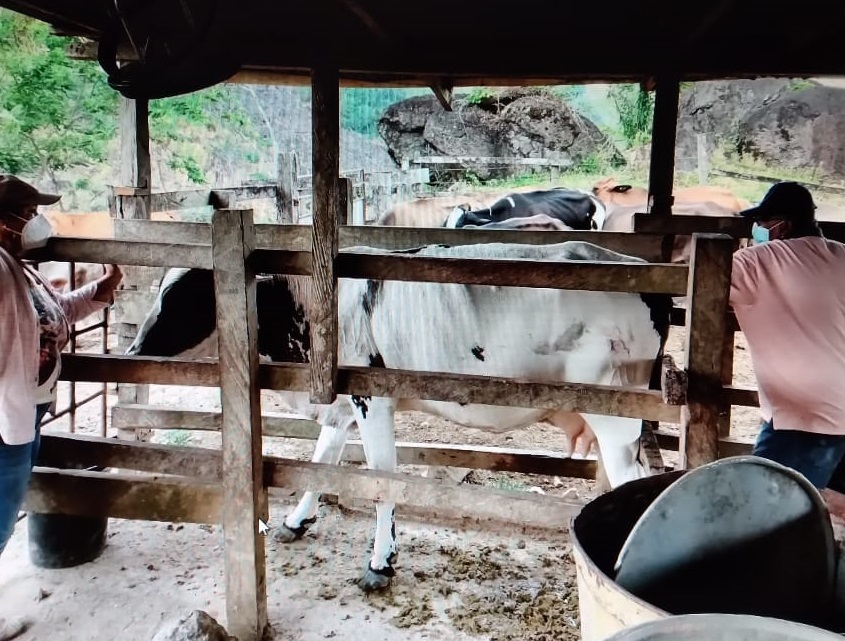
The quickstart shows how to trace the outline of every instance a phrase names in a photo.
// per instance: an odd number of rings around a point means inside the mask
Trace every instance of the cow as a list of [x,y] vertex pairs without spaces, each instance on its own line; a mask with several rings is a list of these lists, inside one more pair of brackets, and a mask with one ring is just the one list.
[[482,208],[499,198],[498,194],[458,194],[430,197],[422,197],[397,204],[386,211],[377,219],[375,224],[379,226],[420,227],[442,227],[449,215],[456,207],[461,206],[467,209]]
[[[339,330],[338,365],[506,377],[530,382],[603,384],[645,389],[659,387],[659,365],[668,332],[671,297],[615,292],[371,280],[340,278],[338,298]],[[296,412],[320,422],[321,426],[312,461],[338,465],[351,425],[359,427],[369,468],[392,472],[396,465],[394,414],[398,411],[423,411],[469,427],[500,432],[524,428],[538,422],[547,422],[565,431],[573,451],[595,445],[612,488],[651,473],[639,458],[641,419],[572,412],[567,407],[523,408],[401,398],[339,395],[331,405],[311,405],[308,392],[285,392]],[[213,273],[202,269],[175,269],[167,272],[154,303],[126,354],[142,356],[178,356],[213,343],[216,324]],[[309,277],[274,276],[257,280],[258,353],[265,360],[305,363],[310,360]],[[432,245],[393,251],[358,246],[345,251],[360,253],[403,254],[447,258],[547,260],[562,263],[589,261],[642,263],[646,261],[578,240],[548,245],[490,243],[461,246]],[[397,549],[393,503],[376,502],[376,532],[371,556],[358,586],[367,592],[389,586]],[[315,521],[319,493],[307,492],[273,535],[280,541],[296,541]]]
[[462,206],[457,207],[451,212],[444,225],[445,227],[460,228],[468,225],[481,226],[516,218],[528,218],[538,215],[544,215],[555,218],[573,230],[594,230],[601,229],[604,223],[605,209],[601,201],[590,193],[561,187],[549,189],[508,193],[486,207],[474,210],[467,210]]
[[[673,189],[674,204],[707,202],[713,203],[733,213],[737,213],[751,207],[751,203],[734,195],[731,191],[723,187],[707,185],[690,186]],[[647,207],[648,202],[648,190],[642,187],[635,187],[629,184],[619,184],[615,178],[609,177],[600,180],[594,184],[591,191],[594,196],[606,204]]]

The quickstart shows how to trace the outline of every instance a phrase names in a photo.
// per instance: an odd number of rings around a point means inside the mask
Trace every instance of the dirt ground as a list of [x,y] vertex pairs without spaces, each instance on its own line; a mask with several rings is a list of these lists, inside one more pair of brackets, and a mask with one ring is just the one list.
[[[355,585],[371,542],[374,512],[321,504],[319,520],[302,541],[288,546],[267,539],[269,614],[277,639],[338,639],[544,641],[580,638],[575,574],[567,532],[540,537],[514,536],[504,532],[460,530],[412,521],[397,508],[399,561],[393,587],[384,595],[366,596]],[[117,637],[147,641],[163,620],[202,608],[225,625],[222,527],[170,524],[110,519],[107,548],[96,561],[70,569],[50,570],[34,567],[28,556],[27,518],[22,520],[0,562],[0,615],[26,614],[37,622],[22,641],[103,641]],[[566,452],[565,440],[549,426],[536,425],[524,431],[494,436],[419,413],[397,415],[397,441],[479,444]],[[593,481],[474,471],[464,481],[510,490],[540,489],[546,493],[588,500],[595,494]],[[203,410],[219,409],[218,390],[172,386],[152,386],[150,403]],[[154,433],[155,442],[219,448],[219,435],[174,431]],[[267,438],[265,453],[310,459],[312,442]],[[756,408],[734,408],[732,434],[751,441],[759,423]],[[734,385],[756,386],[742,334],[737,335]],[[100,434],[99,400],[79,409],[76,430],[82,433]],[[271,497],[271,526],[279,523],[297,498],[275,492]],[[683,328],[673,328],[668,347],[678,363],[683,363]],[[283,411],[265,391],[262,397],[263,411]],[[100,389],[94,384],[78,384],[77,399]],[[46,427],[45,431],[67,431],[67,416]],[[85,350],[99,351],[96,336],[81,340]],[[400,466],[400,471],[422,474],[420,466]],[[59,408],[66,402],[68,384],[64,384]],[[117,400],[109,385],[108,407]],[[675,463],[673,453],[663,452],[668,462]]]

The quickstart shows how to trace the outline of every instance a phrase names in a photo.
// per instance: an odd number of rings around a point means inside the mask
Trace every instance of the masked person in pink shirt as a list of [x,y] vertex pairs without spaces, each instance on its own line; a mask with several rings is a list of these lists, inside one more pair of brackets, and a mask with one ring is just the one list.
[[796,182],[779,182],[772,186],[757,206],[741,213],[753,222],[752,231],[753,245],[735,252],[733,261],[730,302],[747,340],[757,380],[763,422],[752,453],[796,469],[819,489],[835,486],[835,470],[845,454],[845,244],[823,238],[815,218],[815,204],[809,191]]
[[[51,234],[50,222],[37,212],[38,205],[55,204],[61,196],[41,193],[34,187],[11,175],[0,175],[0,554],[5,547],[13,532],[19,510],[23,502],[40,443],[40,421],[55,401],[57,383],[61,367],[61,353],[69,339],[70,325],[109,305],[123,275],[117,266],[107,266],[102,278],[66,294],[58,293],[39,272],[20,260],[27,250],[43,246]],[[0,594],[0,641],[12,639],[25,631],[28,621],[10,618],[2,609],[4,600]]]

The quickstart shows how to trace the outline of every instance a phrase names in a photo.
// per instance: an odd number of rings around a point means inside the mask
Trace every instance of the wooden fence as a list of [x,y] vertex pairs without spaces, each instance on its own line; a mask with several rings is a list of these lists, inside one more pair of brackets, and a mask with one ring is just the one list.
[[[337,260],[330,265],[335,278],[367,278],[550,287],[591,290],[660,292],[690,297],[686,318],[690,387],[684,407],[666,404],[660,391],[568,383],[532,384],[488,377],[337,366],[336,345],[314,343],[310,366],[257,362],[254,272],[308,275],[317,280],[328,268],[313,247],[323,247],[322,226],[252,225],[252,211],[216,210],[212,224],[138,221],[121,221],[121,240],[52,239],[47,251],[52,259],[167,267],[198,267],[214,269],[220,354],[217,361],[109,355],[68,355],[62,374],[63,380],[220,386],[223,412],[214,416],[154,414],[143,408],[126,408],[115,416],[124,424],[208,421],[222,431],[222,452],[75,436],[48,437],[27,501],[28,510],[171,521],[222,522],[226,531],[227,605],[247,621],[261,620],[254,610],[264,603],[264,541],[258,530],[258,518],[267,520],[267,487],[333,492],[352,499],[382,500],[484,523],[508,521],[523,527],[564,527],[581,505],[553,497],[468,486],[447,485],[431,479],[261,456],[262,429],[305,430],[301,421],[276,423],[260,416],[259,388],[309,391],[317,402],[331,401],[335,394],[396,394],[418,398],[529,407],[567,406],[575,411],[628,416],[681,424],[681,465],[694,466],[718,457],[718,416],[723,390],[710,385],[712,362],[720,363],[726,323],[727,274],[732,247],[729,236],[696,235],[691,265],[580,263],[554,268],[542,261],[493,261],[357,254],[344,249],[350,245],[405,246],[431,242],[476,242],[493,237],[498,241],[557,242],[566,239],[590,240],[613,248],[652,254],[660,248],[662,237],[627,233],[563,232],[538,233],[470,230],[338,227]],[[433,463],[496,468],[489,449],[402,445],[400,461],[422,452]],[[542,454],[513,454],[500,468],[591,476],[596,462],[569,460],[563,468]],[[135,471],[131,474],[60,469],[69,462]]]

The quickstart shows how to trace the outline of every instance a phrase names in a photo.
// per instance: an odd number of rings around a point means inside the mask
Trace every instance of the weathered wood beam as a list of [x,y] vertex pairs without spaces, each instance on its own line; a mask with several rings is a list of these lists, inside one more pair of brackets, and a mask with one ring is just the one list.
[[720,435],[719,412],[723,404],[722,378],[723,372],[723,344],[726,334],[726,324],[733,248],[731,237],[724,235],[694,234],[691,253],[685,352],[688,381],[687,404],[681,411],[680,463],[684,469],[703,465],[719,458],[719,441]]
[[656,218],[665,218],[670,216],[673,202],[674,164],[680,85],[678,78],[668,76],[659,76],[656,81],[649,174],[649,186],[648,190],[651,201],[650,214]]
[[247,261],[255,246],[252,210],[216,210],[213,215],[212,232],[213,270],[216,306],[222,419],[222,446],[223,504],[222,513],[225,536],[224,564],[228,626],[233,635],[245,641],[263,640],[268,623],[264,534],[259,523],[269,521],[268,497],[263,481],[263,472],[260,391],[258,387],[258,336],[255,275]]
[[310,397],[312,403],[332,403],[336,396],[338,333],[338,286],[336,269],[339,241],[339,158],[340,154],[339,89],[337,68],[329,64],[323,64],[312,72],[312,163],[313,185],[312,262],[311,294],[309,312],[311,351],[311,388]]

